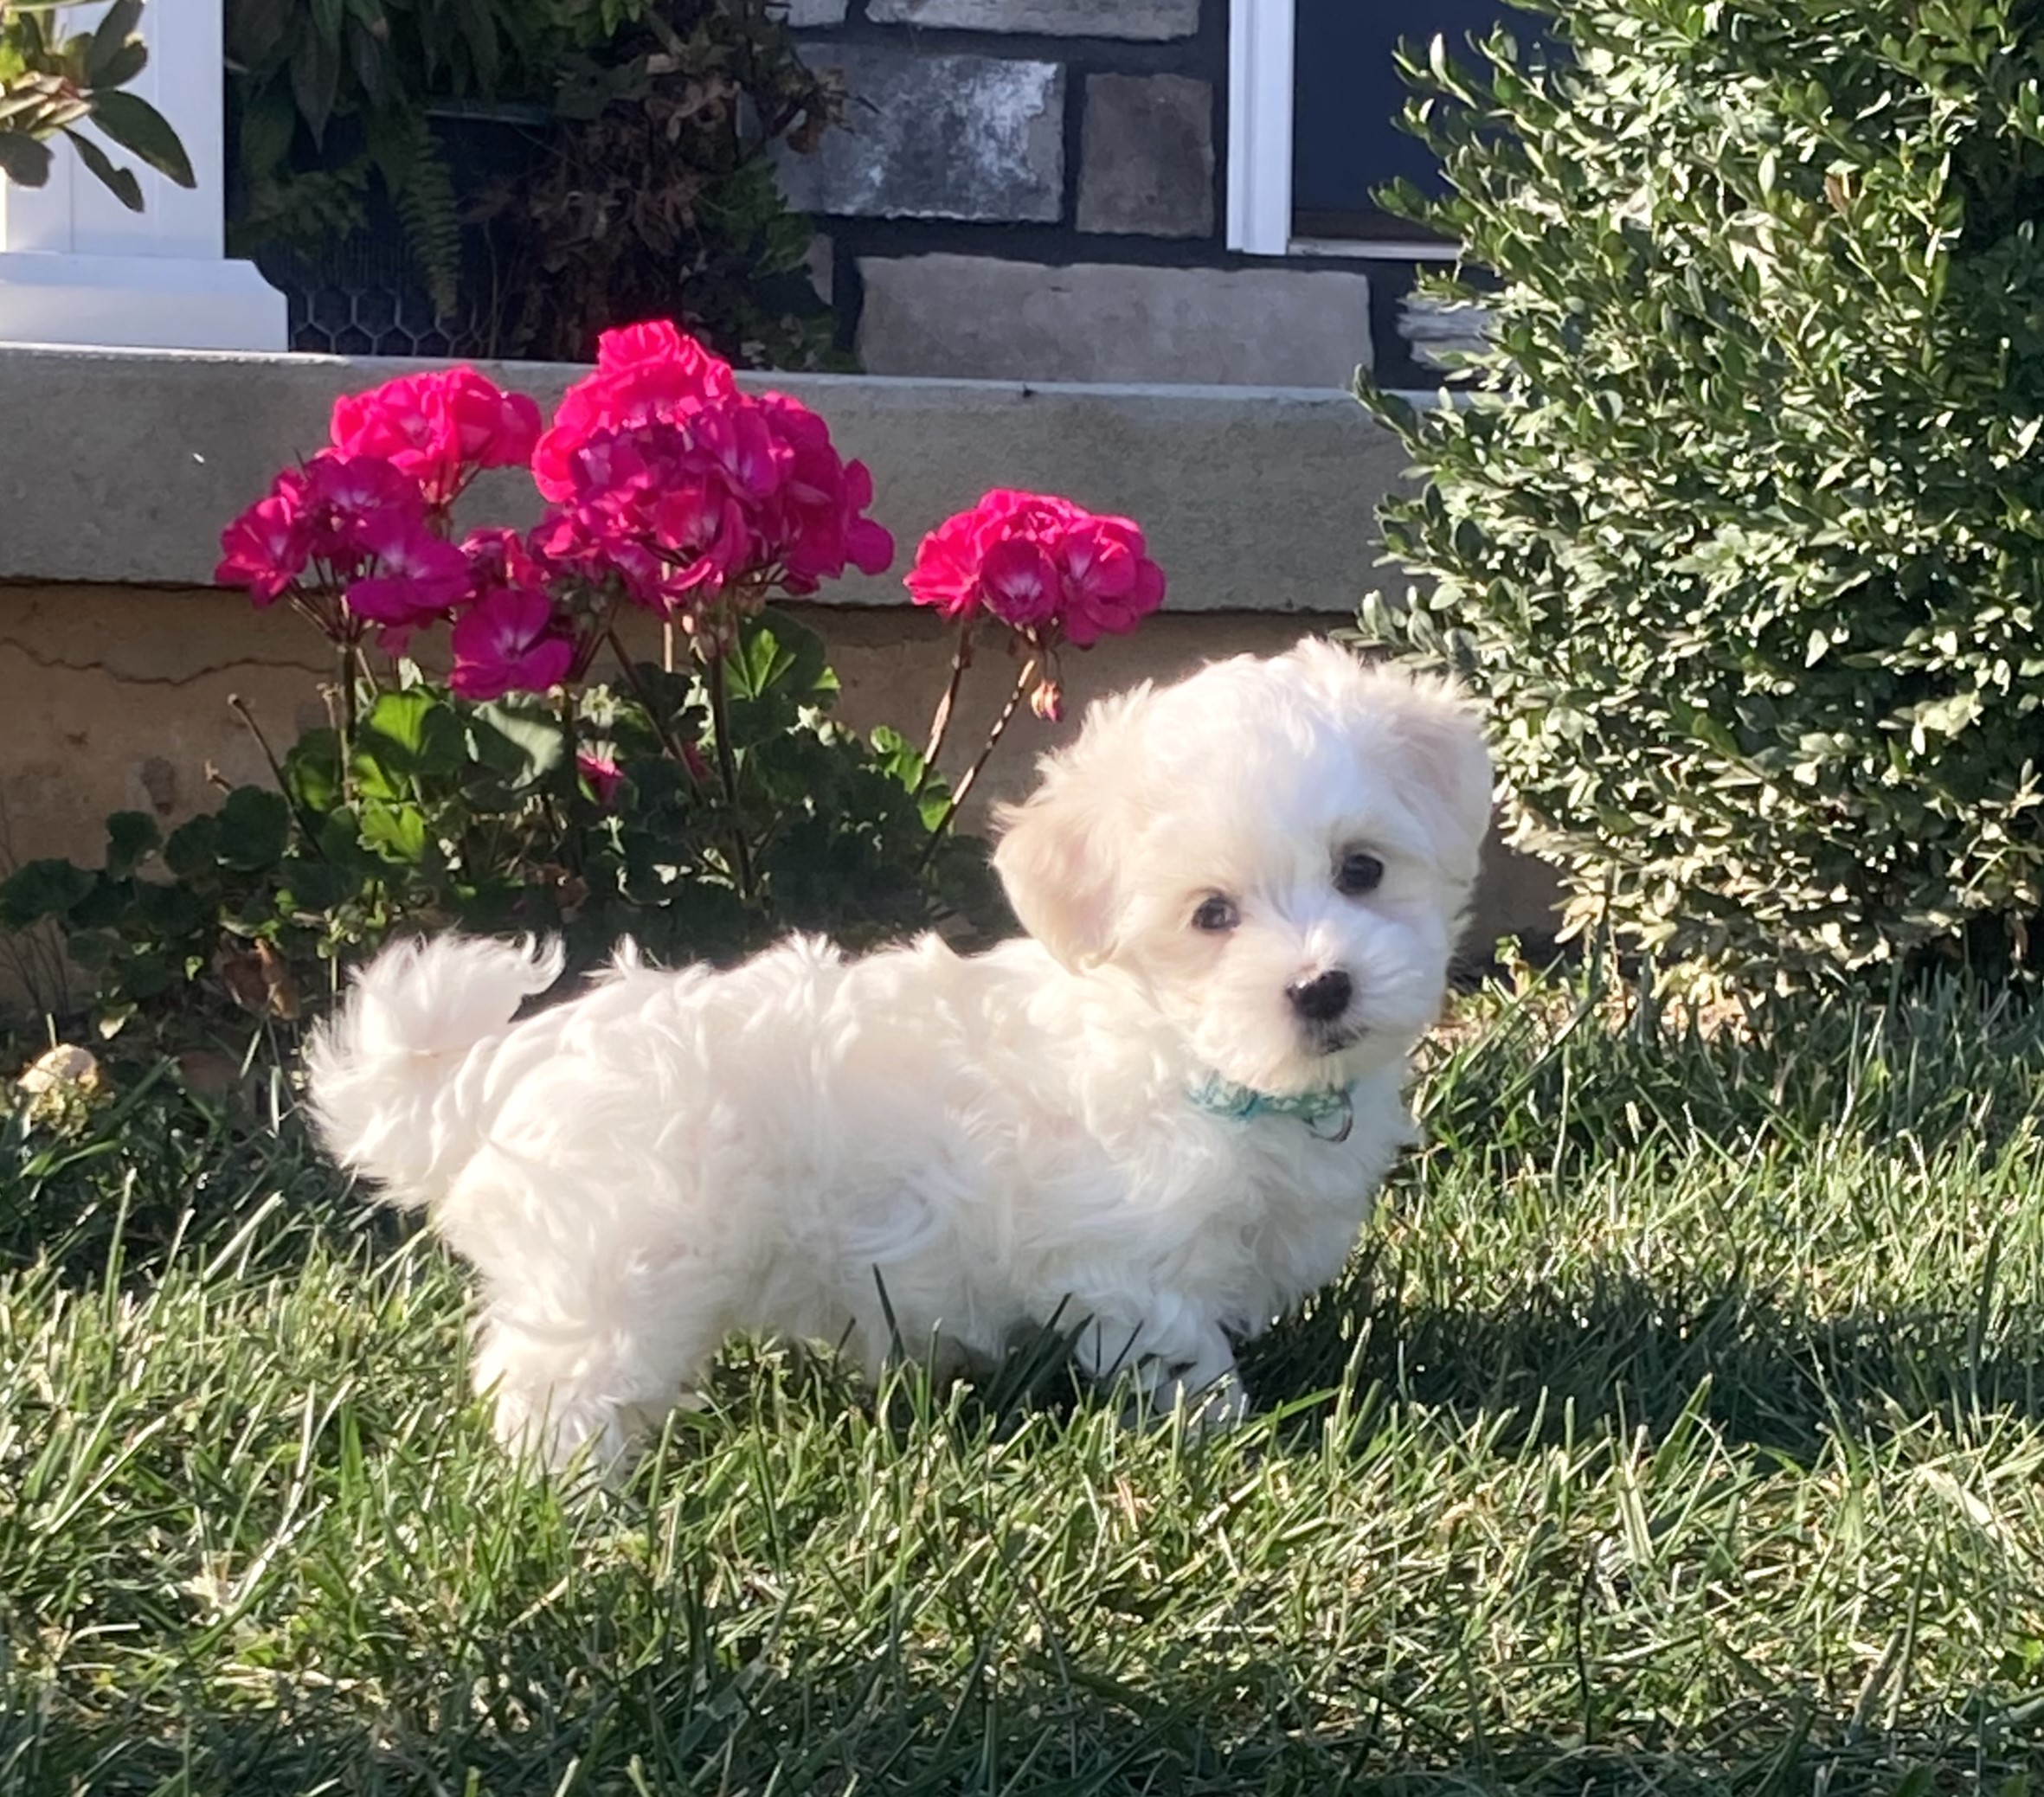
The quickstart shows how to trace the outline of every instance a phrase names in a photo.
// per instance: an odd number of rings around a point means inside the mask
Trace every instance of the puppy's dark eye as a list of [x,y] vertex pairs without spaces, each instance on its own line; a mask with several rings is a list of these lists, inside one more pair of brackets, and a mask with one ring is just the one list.
[[1206,898],[1196,909],[1191,921],[1194,928],[1206,932],[1223,932],[1233,929],[1239,921],[1239,911],[1231,901],[1220,895]]
[[1346,895],[1360,895],[1375,890],[1381,882],[1385,871],[1384,864],[1379,857],[1366,851],[1353,850],[1343,855],[1337,870],[1335,883],[1338,890]]

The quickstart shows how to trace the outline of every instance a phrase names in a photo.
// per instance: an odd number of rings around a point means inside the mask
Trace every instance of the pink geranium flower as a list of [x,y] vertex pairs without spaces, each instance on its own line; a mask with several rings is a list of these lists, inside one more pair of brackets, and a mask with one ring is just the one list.
[[1101,635],[1127,633],[1161,605],[1166,586],[1162,571],[1147,556],[1142,532],[1129,520],[1116,517],[1095,517],[1065,533],[1059,546],[1064,601],[1063,620],[1065,636],[1078,647],[1089,647]]
[[577,450],[569,466],[570,495],[535,534],[542,555],[595,582],[614,576],[629,600],[672,616],[720,592],[752,563],[754,548],[747,507],[731,487],[727,457],[738,452],[735,433],[709,441],[696,427],[707,411],[681,422],[663,420],[595,436]]
[[574,661],[574,644],[560,627],[552,603],[543,592],[511,587],[488,593],[456,620],[451,634],[455,659],[448,684],[454,692],[472,700],[494,700],[511,691],[546,692],[565,679]]
[[961,619],[981,606],[979,582],[983,521],[977,510],[952,516],[923,538],[904,583],[916,603],[932,606],[948,619]]
[[[712,653],[773,587],[805,594],[852,567],[875,574],[892,563],[894,540],[870,515],[873,482],[863,464],[841,458],[823,420],[796,399],[741,392],[730,365],[666,321],[651,321],[604,334],[596,368],[571,388],[544,432],[537,407],[467,366],[405,375],[335,402],[330,446],[283,477],[223,533],[218,579],[244,587],[260,606],[292,593],[339,645],[351,651],[367,623],[395,651],[421,626],[460,615],[457,688],[498,692],[578,675],[620,598],[677,621]],[[528,460],[550,506],[529,536],[492,528],[448,546],[451,504],[479,470]],[[1015,618],[1035,617],[1045,606],[1050,577],[1017,567],[1000,601]]]
[[286,485],[281,479],[271,492],[232,521],[222,535],[222,557],[213,575],[217,585],[244,587],[259,608],[274,603],[305,570],[312,555],[312,533],[304,503],[302,484]]
[[307,502],[330,509],[340,528],[353,528],[370,519],[389,514],[422,521],[427,506],[418,482],[389,459],[371,452],[356,453],[327,450],[318,452],[303,470]]
[[460,462],[479,469],[521,465],[529,461],[541,431],[541,415],[537,402],[527,395],[504,391],[472,369],[463,366],[444,374],[439,400],[450,426]]
[[1057,617],[1062,592],[1059,568],[1042,544],[1025,536],[1005,536],[990,544],[979,562],[979,592],[987,610],[1000,620],[1019,629],[1043,628]]
[[734,497],[748,506],[762,506],[780,491],[794,459],[793,448],[775,433],[756,403],[735,395],[731,399],[707,403],[688,416],[686,425],[691,447],[713,468]]
[[892,562],[896,548],[890,533],[865,515],[874,497],[871,475],[863,462],[841,460],[824,420],[799,401],[770,392],[754,403],[788,458],[787,474],[775,506],[760,520],[762,562],[779,566],[782,583],[794,594],[814,593],[823,579],[839,577],[849,564],[871,575],[884,572]]
[[800,402],[777,393],[752,397],[739,391],[730,366],[664,322],[607,333],[600,343],[598,369],[570,389],[533,457],[535,481],[559,510],[546,528],[546,549],[596,578],[614,574],[635,602],[667,612],[691,611],[733,587],[757,594],[774,583],[803,594],[852,567],[878,574],[893,561],[892,536],[865,514],[873,497],[871,477],[861,463],[843,461],[823,420]]
[[598,805],[607,807],[613,804],[624,777],[612,755],[585,750],[578,753],[576,759],[577,772]]
[[729,366],[695,339],[682,333],[670,319],[654,319],[602,332],[598,343],[598,369],[610,373],[650,366],[676,367],[704,382],[716,382],[712,364],[729,374]]
[[340,396],[334,401],[329,434],[334,448],[348,457],[374,457],[403,465],[408,472],[436,464],[442,452],[443,420],[432,402],[432,376],[422,375],[393,379],[370,391]]
[[428,503],[436,507],[449,505],[478,469],[524,464],[530,455],[539,435],[540,418],[537,404],[527,396],[505,393],[471,367],[460,368],[396,378],[367,393],[341,396],[334,405],[331,433],[334,446],[346,455],[378,457],[418,482]]
[[540,436],[531,456],[534,479],[543,497],[557,502],[568,500],[574,488],[573,464],[577,452],[599,433],[620,432],[656,420],[672,420],[707,403],[735,395],[737,388],[730,365],[663,320],[605,332],[600,340],[598,369],[568,389],[549,428]]
[[469,594],[471,566],[461,550],[434,536],[422,523],[388,510],[365,520],[357,535],[375,571],[350,581],[344,593],[348,610],[357,617],[382,626],[382,645],[394,652],[402,652],[413,630],[435,622]]
[[707,478],[678,484],[646,497],[636,513],[665,567],[661,591],[674,600],[704,587],[712,593],[720,591],[744,566],[750,546],[742,506],[716,478]]
[[924,538],[905,581],[914,599],[958,621],[983,611],[1025,634],[1040,648],[1053,648],[1060,640],[1087,648],[1102,635],[1130,632],[1163,601],[1166,582],[1138,528],[1127,518],[1094,515],[1060,497],[994,489],[969,511],[953,516]]
[[363,571],[366,562],[376,553],[373,540],[388,540],[393,534],[409,528],[423,529],[427,506],[418,482],[385,459],[373,455],[348,455],[329,450],[317,453],[304,469],[305,504],[316,558],[326,563],[337,581],[344,581]]
[[469,533],[460,548],[468,567],[470,588],[466,599],[474,600],[496,588],[512,586],[541,587],[546,576],[541,562],[524,535],[505,527],[482,527]]

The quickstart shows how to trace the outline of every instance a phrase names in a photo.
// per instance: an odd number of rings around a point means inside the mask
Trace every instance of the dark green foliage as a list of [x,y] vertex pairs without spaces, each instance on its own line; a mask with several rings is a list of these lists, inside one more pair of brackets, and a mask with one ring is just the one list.
[[490,204],[512,244],[504,351],[540,360],[594,360],[596,338],[608,327],[672,316],[739,365],[799,368],[835,365],[834,317],[813,285],[806,262],[813,230],[808,218],[787,209],[769,154],[777,140],[805,151],[839,120],[844,99],[835,84],[803,67],[780,12],[761,0],[658,0],[615,30],[564,54],[543,165],[536,176],[498,194]]
[[196,180],[183,147],[168,121],[151,104],[123,90],[147,66],[148,52],[137,29],[144,0],[115,0],[91,29],[62,36],[56,29],[60,12],[82,0],[0,0],[0,178],[28,189],[45,185],[52,165],[48,139],[62,135],[90,173],[132,211],[141,211],[145,199],[133,170],[116,163],[80,127],[90,125],[114,144],[181,187],[192,188]]
[[[228,35],[241,185],[234,237],[245,252],[277,243],[316,254],[369,228],[376,191],[389,198],[415,267],[442,318],[459,311],[465,222],[488,229],[492,292],[474,294],[476,354],[591,361],[597,336],[610,325],[672,316],[740,365],[835,365],[834,319],[807,276],[808,220],[787,209],[769,154],[778,140],[807,150],[840,115],[838,87],[803,67],[781,10],[762,0],[228,0]],[[462,191],[429,114],[503,107],[523,121],[530,169]]]
[[459,214],[448,167],[427,124],[429,100],[492,96],[504,86],[542,85],[562,34],[549,0],[228,0],[226,31],[243,194],[235,236],[243,247],[279,241],[312,246],[362,228],[371,176],[389,196],[403,226],[409,251],[438,309],[453,311],[459,271]]
[[399,929],[561,934],[585,967],[628,934],[657,962],[731,959],[794,928],[825,930],[854,948],[942,923],[969,935],[1000,915],[981,844],[938,829],[949,790],[890,731],[868,742],[830,719],[838,685],[818,639],[784,616],[752,619],[725,664],[736,803],[725,795],[704,677],[638,666],[626,691],[593,686],[579,694],[578,741],[603,755],[602,791],[570,749],[564,717],[546,701],[520,696],[475,706],[417,681],[376,696],[356,722],[345,770],[338,731],[310,731],[281,759],[278,790],[242,786],[160,841],[151,819],[129,812],[109,819],[107,855],[97,871],[49,859],[26,863],[0,885],[0,926],[16,932],[52,926],[96,986],[89,1004],[104,1030],[138,1023],[147,1039],[180,1043],[212,1036],[235,1010],[288,1027],[330,998],[345,961]]
[[1565,869],[1578,921],[1604,911],[1623,940],[1667,958],[1706,958],[1733,979],[1792,979],[1964,954],[2002,967],[2034,959],[2030,925],[2044,892],[2044,838],[2036,818],[2044,569],[2044,257],[2034,223],[2044,203],[2044,17],[2019,0],[1769,5],[1593,0],[1554,16],[1555,58],[1521,57],[1502,35],[1482,48],[1480,75],[1439,55],[1414,70],[1417,123],[1442,151],[1455,194],[1437,208],[1407,192],[1397,202],[1462,242],[1490,315],[1468,405],[1420,415],[1366,388],[1365,400],[1404,433],[1430,485],[1388,510],[1387,541],[1426,589],[1365,606],[1366,630],[1456,664],[1494,708],[1506,800],[1517,838]]

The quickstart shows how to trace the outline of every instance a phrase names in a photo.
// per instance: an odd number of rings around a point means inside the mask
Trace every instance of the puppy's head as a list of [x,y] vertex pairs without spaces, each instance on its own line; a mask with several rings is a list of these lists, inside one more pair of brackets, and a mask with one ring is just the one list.
[[1070,969],[1114,966],[1138,978],[1184,1034],[1194,1058],[1225,1079],[1269,1093],[1303,1092],[1337,1084],[1404,1056],[1436,1017],[1491,814],[1491,767],[1476,721],[1447,687],[1367,665],[1332,645],[1310,640],[1276,659],[1238,658],[1214,664],[1170,688],[1142,687],[1092,707],[1076,744],[1045,761],[1039,790],[1006,814],[994,863],[1023,926]]

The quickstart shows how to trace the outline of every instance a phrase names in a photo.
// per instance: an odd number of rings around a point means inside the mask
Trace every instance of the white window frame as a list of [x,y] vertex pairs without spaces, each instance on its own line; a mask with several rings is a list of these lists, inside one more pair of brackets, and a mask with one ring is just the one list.
[[1292,234],[1295,0],[1231,0],[1230,13],[1230,63],[1225,247],[1245,255],[1275,257],[1304,255],[1405,261],[1454,260],[1453,247],[1415,241],[1297,239]]
[[[284,351],[287,347],[287,304],[250,262],[225,257],[223,14],[220,0],[153,0],[140,22],[149,61],[130,90],[163,112],[186,150],[197,184],[183,189],[114,145],[113,160],[134,168],[145,199],[142,212],[131,213],[82,167],[69,143],[53,142],[50,177],[42,189],[17,188],[0,176],[0,343],[183,350]],[[97,4],[58,16],[63,35],[93,29],[107,8]]]

